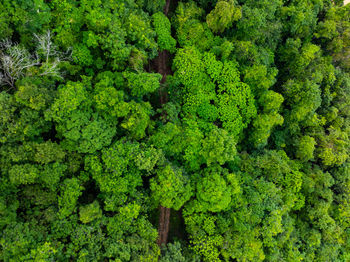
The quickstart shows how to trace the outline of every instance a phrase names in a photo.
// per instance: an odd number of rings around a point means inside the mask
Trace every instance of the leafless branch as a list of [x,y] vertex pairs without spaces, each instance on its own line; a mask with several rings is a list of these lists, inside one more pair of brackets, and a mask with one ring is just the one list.
[[31,54],[22,46],[12,42],[8,39],[4,40],[0,42],[0,85],[7,85],[14,87],[15,81],[27,75],[30,75],[30,68],[39,66],[42,71],[39,75],[42,76],[52,76],[62,78],[62,76],[59,70],[59,65],[61,61],[67,60],[71,60],[71,48],[64,52],[59,51],[52,41],[51,36],[51,32],[47,31],[44,35],[38,35],[34,34],[37,43],[37,47],[35,52]]

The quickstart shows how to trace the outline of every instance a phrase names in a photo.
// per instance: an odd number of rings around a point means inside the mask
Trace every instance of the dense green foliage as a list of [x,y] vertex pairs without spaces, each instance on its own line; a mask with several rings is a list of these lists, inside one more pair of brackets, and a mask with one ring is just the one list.
[[[179,0],[1,0],[0,5],[0,231],[0,261],[159,261],[163,262],[184,261],[350,261],[350,4],[344,7],[342,1],[320,0]],[[159,206],[171,209],[168,244],[157,245]]]

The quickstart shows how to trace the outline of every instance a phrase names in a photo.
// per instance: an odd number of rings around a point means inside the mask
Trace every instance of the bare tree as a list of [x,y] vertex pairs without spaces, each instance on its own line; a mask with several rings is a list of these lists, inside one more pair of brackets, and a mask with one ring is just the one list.
[[5,40],[0,43],[0,67],[1,71],[0,80],[0,84],[5,84],[9,85],[13,87],[16,80],[24,76],[27,68],[39,65],[40,61],[36,58],[36,59],[24,48],[18,45],[14,45],[10,40]]
[[70,60],[71,56],[71,51],[70,47],[66,52],[63,52],[59,51],[57,46],[52,42],[51,37],[51,33],[52,32],[48,31],[44,34],[40,35],[34,34],[35,37],[38,45],[37,48],[37,53],[43,56],[45,60],[46,63],[48,63],[50,59],[51,58],[58,59],[62,61],[65,60]]
[[59,65],[62,61],[71,59],[70,49],[65,52],[60,52],[57,47],[53,43],[51,39],[51,32],[47,31],[44,35],[39,35],[33,34],[37,43],[37,47],[35,52],[31,54],[22,46],[7,40],[0,42],[0,85],[9,85],[12,89],[16,81],[17,80],[25,76],[31,75],[30,68],[35,67],[40,67],[40,71],[39,75],[44,76],[44,75],[58,77],[62,78],[62,74],[59,70]]

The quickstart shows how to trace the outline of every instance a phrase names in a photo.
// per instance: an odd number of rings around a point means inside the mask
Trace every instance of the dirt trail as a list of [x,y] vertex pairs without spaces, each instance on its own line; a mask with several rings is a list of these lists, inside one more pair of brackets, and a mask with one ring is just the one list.
[[172,73],[169,63],[169,59],[170,55],[168,51],[164,50],[165,51],[161,51],[158,53],[158,57],[154,59],[154,62],[156,69],[157,72],[162,75],[161,84],[161,86],[159,90],[160,102],[161,104],[165,104],[168,100],[168,95],[163,84],[165,83],[167,75],[171,75]]
[[167,0],[165,6],[164,5],[164,10],[163,11],[166,16],[168,15],[170,4],[171,1],[169,0]]
[[158,235],[158,239],[157,244],[160,246],[164,244],[165,246],[167,243],[168,235],[169,231],[170,221],[170,208],[166,208],[166,207],[161,206],[159,207],[160,213],[159,218]]
[[[169,52],[165,50],[159,52],[158,57],[154,61],[156,68],[157,72],[161,74],[162,76],[161,82],[161,86],[159,90],[160,102],[161,104],[165,104],[168,100],[168,95],[165,88],[163,84],[165,83],[167,75],[173,74],[172,73],[169,63]],[[165,246],[167,243],[168,236],[170,224],[170,208],[167,208],[160,205],[159,210],[160,214],[159,215],[158,238],[157,244],[160,246],[164,244]],[[164,13],[167,17],[169,10],[171,0],[167,0],[164,9]]]

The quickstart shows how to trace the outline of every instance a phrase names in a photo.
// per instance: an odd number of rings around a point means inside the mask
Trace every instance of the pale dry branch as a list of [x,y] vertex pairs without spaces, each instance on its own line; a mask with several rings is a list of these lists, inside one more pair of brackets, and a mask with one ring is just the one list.
[[7,85],[14,87],[15,81],[31,73],[29,69],[38,66],[42,72],[38,75],[43,76],[51,76],[61,78],[63,77],[59,70],[59,65],[61,61],[66,61],[71,59],[71,48],[64,52],[59,51],[52,41],[51,36],[51,32],[47,31],[44,35],[38,35],[34,34],[37,43],[37,47],[35,52],[31,54],[22,46],[12,42],[8,39],[4,40],[0,42],[0,85]]

